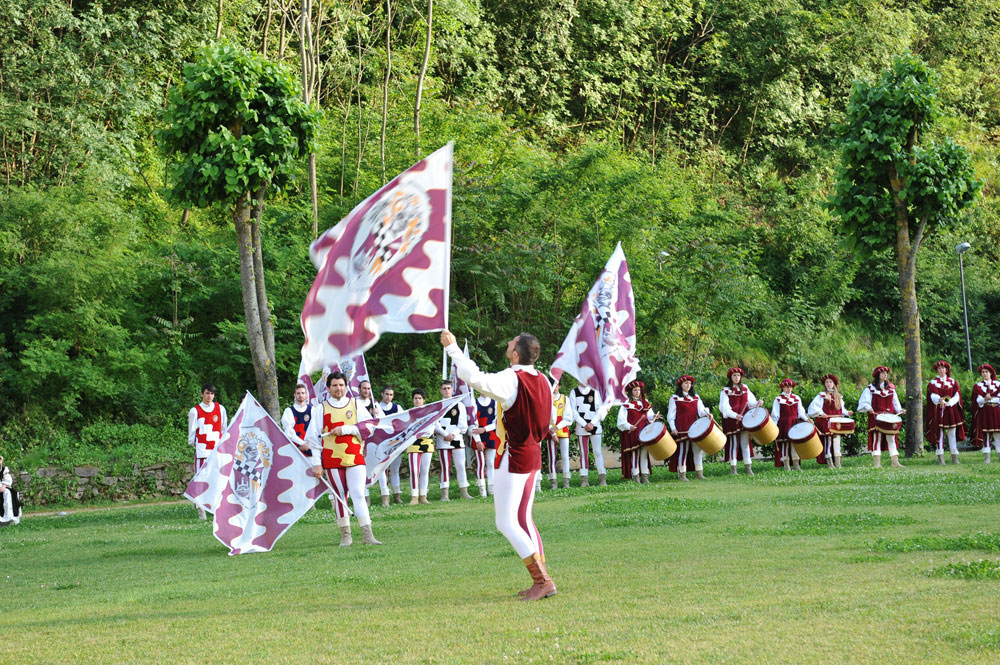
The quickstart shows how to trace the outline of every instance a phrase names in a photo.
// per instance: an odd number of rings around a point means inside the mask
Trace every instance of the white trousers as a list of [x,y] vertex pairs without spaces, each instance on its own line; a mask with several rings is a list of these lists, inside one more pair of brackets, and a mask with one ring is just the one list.
[[750,437],[748,431],[739,431],[738,436],[734,434],[727,435],[727,451],[730,465],[734,467],[738,465],[738,461],[737,446],[739,446],[745,464],[748,465],[752,464],[749,442]]
[[[367,493],[365,485],[366,475],[365,465],[357,465],[348,468],[330,469],[324,469],[328,480],[334,489],[336,496],[332,497],[333,508],[336,513],[338,527],[349,526],[350,522],[345,503],[347,497],[350,496],[353,509],[359,525],[363,527],[370,524],[371,520],[366,500]],[[345,500],[340,502],[337,497]]]
[[477,486],[481,489],[487,486],[494,487],[494,464],[496,453],[496,449],[487,448],[483,450],[474,450],[476,458],[476,470]]
[[828,465],[832,463],[832,457],[841,457],[841,436],[834,436],[824,435],[820,437],[824,447],[824,457]]
[[455,448],[457,449],[438,449],[440,464],[441,462],[441,474],[440,489],[448,488],[450,483],[450,472],[453,463],[454,466],[454,472],[460,488],[466,488],[470,485],[467,478],[466,461],[466,453],[465,449]]
[[943,454],[943,448],[945,436],[947,436],[950,452],[956,455],[958,454],[957,441],[957,428],[953,427],[949,428],[939,428],[939,439],[936,454]]
[[2,492],[2,503],[0,503],[0,522],[6,523],[10,522],[14,524],[18,524],[20,520],[20,516],[15,516],[13,513],[13,501],[12,490],[9,488],[5,488]]
[[993,445],[1000,456],[1000,432],[985,432],[983,434],[985,441],[984,449],[984,453],[987,458],[990,454],[990,439],[992,438]]
[[581,454],[581,467],[580,472],[581,476],[589,476],[589,465],[588,454],[591,446],[593,450],[595,465],[599,475],[605,475],[606,471],[605,466],[601,442],[602,442],[602,434],[578,435]]
[[699,471],[703,470],[703,465],[704,451],[698,446],[685,437],[678,444],[678,472],[686,472],[687,468],[687,453],[690,448],[692,452],[694,470]]
[[407,453],[409,461],[410,483],[410,492],[411,496],[426,496],[429,482],[429,472],[433,455],[431,452],[419,453],[412,453]]
[[639,474],[648,475],[650,472],[650,458],[647,446],[642,446],[632,452],[631,472],[633,479]]
[[511,473],[508,469],[509,456],[503,455],[499,468],[495,472],[495,523],[498,529],[508,540],[522,560],[535,554],[543,555],[542,541],[532,518],[534,495],[533,489],[535,477],[539,475],[539,471],[522,474]]
[[[889,452],[890,456],[898,456],[898,452],[896,440],[896,435],[884,435]],[[879,446],[870,453],[874,456],[881,456],[881,450]]]
[[[569,437],[558,437],[558,449],[561,466],[562,474],[564,478],[570,478]],[[547,439],[548,453],[548,478],[553,480],[557,478],[556,462],[556,452],[557,442],[551,437]]]
[[799,460],[800,458],[795,448],[789,440],[781,443],[776,443],[776,454],[780,454],[780,460],[783,462],[789,459],[793,461]]

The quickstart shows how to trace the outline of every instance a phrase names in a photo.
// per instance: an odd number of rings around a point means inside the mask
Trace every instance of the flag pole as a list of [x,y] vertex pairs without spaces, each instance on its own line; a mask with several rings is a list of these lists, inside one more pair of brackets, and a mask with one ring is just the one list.
[[[444,313],[444,326],[446,331],[449,327],[450,301],[450,284],[452,249],[454,234],[454,221],[452,217],[452,205],[451,194],[452,188],[450,185],[447,190],[446,205],[446,215],[448,222],[448,233],[449,237],[448,248],[448,257],[445,280],[446,288],[443,301]],[[442,381],[448,380],[447,361],[447,351],[442,348]],[[454,161],[453,142],[449,141],[448,145],[450,148],[451,158],[449,174],[453,181]]]

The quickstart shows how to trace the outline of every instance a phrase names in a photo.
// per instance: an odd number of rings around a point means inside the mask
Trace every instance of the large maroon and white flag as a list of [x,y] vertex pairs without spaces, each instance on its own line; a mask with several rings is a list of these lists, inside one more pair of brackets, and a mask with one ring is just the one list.
[[435,424],[456,404],[468,398],[468,394],[464,394],[380,418],[362,422],[358,426],[366,444],[376,444],[373,455],[366,455],[367,486],[376,483],[380,474],[419,437],[426,436],[432,432]]
[[374,345],[383,332],[415,333],[442,330],[447,326],[450,279],[451,201],[453,154],[451,142],[408,169],[357,206],[346,218],[311,243],[310,256],[319,271],[302,308],[301,323],[305,337],[299,375],[320,371],[332,359],[351,358]]
[[[319,381],[311,395],[312,404],[321,404],[326,401],[328,394],[326,382],[330,372],[339,371],[347,376],[347,396],[355,397],[359,395],[359,388],[362,381],[371,381],[369,376],[363,353],[358,355],[353,358],[326,365],[322,373]],[[302,377],[310,377],[307,373]]]
[[630,275],[620,241],[598,279],[588,293],[580,313],[576,318],[552,365],[550,373],[558,380],[564,372],[573,376],[581,383],[592,386],[605,404],[620,404],[628,401],[623,388],[636,377],[640,368],[636,353],[635,309]]
[[248,392],[222,440],[186,488],[185,496],[197,505],[214,514],[213,531],[217,539],[230,549],[230,555],[269,551],[275,543],[330,487],[310,473],[312,464],[284,434],[281,428]]

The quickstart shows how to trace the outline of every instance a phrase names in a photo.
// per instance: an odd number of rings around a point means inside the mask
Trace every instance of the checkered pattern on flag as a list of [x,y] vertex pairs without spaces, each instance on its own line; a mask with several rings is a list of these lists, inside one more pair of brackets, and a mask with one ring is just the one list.
[[319,270],[302,309],[301,322],[305,338],[299,375],[321,370],[332,359],[351,358],[374,345],[383,332],[417,333],[441,330],[447,327],[450,277],[452,146],[451,142],[408,169],[357,206],[346,218],[312,242],[309,255]]
[[366,421],[358,425],[366,444],[376,444],[375,455],[366,455],[366,464],[367,486],[375,484],[380,474],[419,437],[429,435],[440,418],[456,404],[468,399],[468,395],[461,395],[380,418]]
[[329,489],[328,485],[310,474],[311,463],[284,434],[281,428],[248,392],[221,441],[186,488],[185,496],[197,505],[214,514],[213,530],[216,538],[230,549],[230,555],[270,550],[278,539]]
[[622,247],[619,242],[600,276],[588,293],[580,313],[576,318],[553,363],[550,374],[558,379],[565,372],[595,389],[603,404],[621,404],[628,401],[623,388],[636,377],[640,368],[636,353],[635,310],[630,275]]

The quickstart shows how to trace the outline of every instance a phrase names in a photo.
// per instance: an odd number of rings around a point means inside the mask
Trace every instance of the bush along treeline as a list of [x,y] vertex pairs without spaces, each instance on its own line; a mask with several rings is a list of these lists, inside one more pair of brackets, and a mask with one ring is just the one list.
[[[727,367],[739,364],[769,406],[784,375],[799,381],[802,399],[812,399],[822,374],[836,372],[850,407],[876,365],[887,364],[901,389],[906,378],[899,273],[892,247],[858,248],[858,228],[846,228],[833,203],[853,82],[873,85],[903,57],[934,71],[937,120],[918,144],[963,146],[979,188],[976,203],[927,233],[915,270],[925,382],[939,356],[953,363],[967,399],[974,380],[967,373],[956,243],[972,243],[964,262],[973,363],[1000,361],[1000,281],[993,247],[1000,246],[998,81],[992,64],[1000,57],[1000,0],[960,0],[949,3],[809,3],[802,0],[469,2],[402,2],[282,3],[265,0],[52,3],[41,0],[10,0],[0,10],[0,226],[0,450],[14,470],[95,465],[106,472],[186,459],[186,412],[199,398],[199,384],[211,380],[230,412],[257,382],[247,333],[233,201],[179,195],[177,173],[183,159],[162,137],[184,119],[167,111],[188,66],[204,67],[209,52],[255,52],[268,70],[315,112],[315,137],[251,214],[257,216],[280,404],[290,402],[302,340],[298,316],[315,271],[307,257],[309,243],[388,179],[446,141],[456,141],[451,327],[485,369],[499,369],[505,340],[524,329],[539,335],[546,367],[616,242],[624,243],[636,296],[639,355],[657,407],[664,411],[677,375],[691,373],[706,404],[716,405]],[[376,386],[390,383],[405,406],[415,386],[436,395],[442,355],[435,336],[387,336],[365,355]]]

